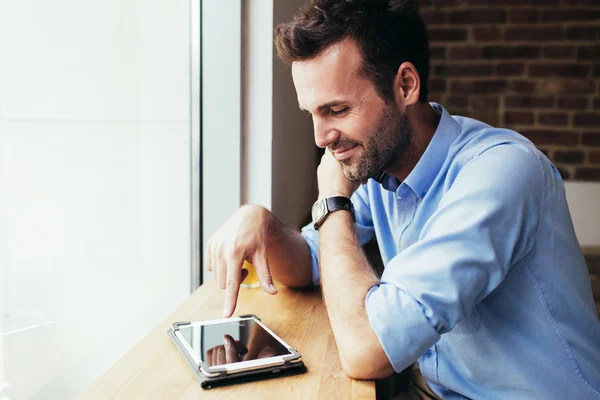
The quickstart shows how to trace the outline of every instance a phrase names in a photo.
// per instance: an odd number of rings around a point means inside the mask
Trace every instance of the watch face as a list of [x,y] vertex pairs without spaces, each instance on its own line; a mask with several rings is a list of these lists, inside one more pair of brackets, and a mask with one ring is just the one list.
[[313,206],[312,211],[312,215],[313,223],[318,221],[326,212],[327,211],[325,201],[323,200],[318,200]]

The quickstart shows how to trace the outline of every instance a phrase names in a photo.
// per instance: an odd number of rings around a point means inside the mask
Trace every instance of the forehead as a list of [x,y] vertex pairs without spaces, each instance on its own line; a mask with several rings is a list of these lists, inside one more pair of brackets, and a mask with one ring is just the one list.
[[352,96],[362,91],[371,83],[359,73],[362,63],[361,51],[352,40],[346,40],[330,46],[314,58],[306,61],[292,63],[292,75],[301,107],[307,110],[314,106],[331,100],[336,96]]

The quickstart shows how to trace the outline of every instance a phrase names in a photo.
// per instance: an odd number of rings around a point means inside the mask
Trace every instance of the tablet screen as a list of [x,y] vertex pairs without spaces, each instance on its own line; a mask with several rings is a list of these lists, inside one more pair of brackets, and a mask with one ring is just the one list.
[[230,364],[246,361],[291,354],[285,346],[281,343],[253,319],[248,319],[201,326],[180,327],[179,332],[198,358],[212,367],[219,365]]

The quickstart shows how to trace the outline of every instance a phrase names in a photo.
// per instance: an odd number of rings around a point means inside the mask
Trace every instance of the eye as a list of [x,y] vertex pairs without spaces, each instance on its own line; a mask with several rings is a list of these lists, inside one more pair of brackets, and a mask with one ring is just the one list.
[[339,110],[330,109],[330,114],[335,116],[339,116],[343,115],[347,113],[349,109],[347,107]]

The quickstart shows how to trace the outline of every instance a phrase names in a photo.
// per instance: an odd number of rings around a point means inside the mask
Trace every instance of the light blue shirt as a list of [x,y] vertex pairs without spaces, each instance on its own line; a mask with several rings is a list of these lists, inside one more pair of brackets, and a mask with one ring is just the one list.
[[[531,142],[514,131],[495,128],[476,120],[450,115],[438,104],[430,103],[442,117],[432,140],[414,169],[402,183],[387,173],[378,182],[371,179],[351,196],[356,212],[356,228],[361,244],[366,243],[375,234],[385,267],[380,284],[371,288],[366,297],[366,309],[370,322],[395,370],[401,371],[417,360],[424,376],[435,393],[445,399],[600,399],[600,325],[593,302],[589,274],[575,235],[565,196],[564,185],[555,167]],[[310,248],[313,262],[313,282],[319,284],[318,233],[309,225],[301,231]]]

